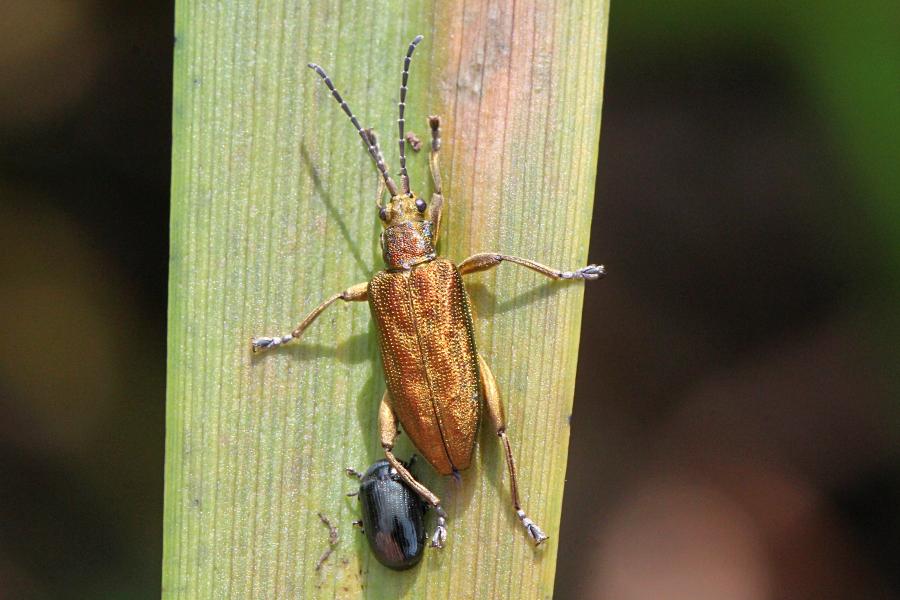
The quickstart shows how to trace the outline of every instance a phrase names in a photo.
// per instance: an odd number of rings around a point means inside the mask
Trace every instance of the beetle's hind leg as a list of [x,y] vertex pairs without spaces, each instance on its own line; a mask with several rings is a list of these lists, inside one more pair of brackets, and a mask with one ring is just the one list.
[[431,546],[439,549],[443,547],[447,537],[446,520],[447,516],[441,505],[440,499],[427,488],[416,480],[402,462],[396,458],[392,451],[397,432],[397,419],[389,403],[390,395],[385,391],[379,410],[379,426],[381,441],[387,459],[403,481],[410,487],[426,502],[434,509],[437,515],[437,526],[431,542]]
[[504,446],[506,461],[510,479],[510,489],[513,506],[517,516],[520,520],[530,538],[538,545],[549,538],[526,514],[520,504],[515,463],[506,431],[506,427],[504,409],[497,385],[493,375],[485,360],[479,354],[478,359],[481,378],[482,393],[484,398],[488,416]]

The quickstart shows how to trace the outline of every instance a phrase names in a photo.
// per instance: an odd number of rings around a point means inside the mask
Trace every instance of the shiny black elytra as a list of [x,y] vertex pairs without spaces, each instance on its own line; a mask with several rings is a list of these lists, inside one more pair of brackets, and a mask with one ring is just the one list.
[[348,472],[360,480],[359,490],[349,495],[357,495],[362,508],[362,520],[354,523],[362,527],[372,552],[381,564],[395,570],[404,570],[413,567],[421,560],[425,546],[426,534],[424,519],[425,504],[413,490],[403,481],[398,473],[387,460],[378,460],[362,475],[349,468]]

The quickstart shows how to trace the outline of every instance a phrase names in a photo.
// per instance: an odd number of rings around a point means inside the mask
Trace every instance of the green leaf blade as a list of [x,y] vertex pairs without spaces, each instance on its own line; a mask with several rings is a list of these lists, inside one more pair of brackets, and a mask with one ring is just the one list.
[[[196,0],[177,3],[165,528],[163,595],[168,598],[275,597],[550,597],[552,590],[581,309],[582,284],[548,284],[532,273],[509,265],[471,278],[478,343],[501,385],[526,509],[552,536],[544,548],[531,548],[510,508],[507,474],[495,434],[482,427],[477,458],[461,484],[439,479],[426,465],[419,468],[423,481],[442,495],[450,513],[450,543],[442,553],[429,551],[420,567],[405,573],[388,572],[369,555],[364,539],[348,527],[359,508],[343,494],[354,486],[342,473],[343,466],[363,468],[381,456],[375,416],[384,385],[367,306],[338,304],[324,313],[298,344],[255,357],[248,351],[251,336],[288,332],[308,310],[332,293],[369,278],[380,266],[374,201],[375,173],[354,131],[307,62],[320,63],[364,124],[376,126],[390,167],[396,168],[395,105],[404,45],[418,32],[427,35],[412,62],[407,126],[426,141],[425,115],[444,117],[443,175],[449,204],[441,251],[457,261],[477,251],[498,250],[569,269],[585,262],[595,173],[607,4],[583,1],[551,10],[537,4],[517,4],[515,11],[495,6],[417,3],[216,2]],[[340,528],[340,545],[319,572],[314,565],[327,546],[327,531],[316,515],[320,510]],[[427,159],[424,151],[408,158],[413,187],[426,194]],[[406,456],[413,450],[403,437],[397,451]]]

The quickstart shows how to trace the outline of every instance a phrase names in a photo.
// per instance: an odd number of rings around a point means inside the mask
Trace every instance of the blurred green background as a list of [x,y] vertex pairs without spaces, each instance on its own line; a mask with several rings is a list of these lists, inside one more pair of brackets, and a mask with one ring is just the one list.
[[[608,265],[610,276],[600,285],[588,287],[556,587],[558,598],[694,599],[900,598],[900,414],[898,410],[900,335],[900,2],[864,2],[617,2],[613,0],[591,259]],[[0,598],[158,598],[161,554],[166,288],[173,3],[100,0],[3,0],[0,10],[0,327],[0,467],[5,475],[0,498]]]

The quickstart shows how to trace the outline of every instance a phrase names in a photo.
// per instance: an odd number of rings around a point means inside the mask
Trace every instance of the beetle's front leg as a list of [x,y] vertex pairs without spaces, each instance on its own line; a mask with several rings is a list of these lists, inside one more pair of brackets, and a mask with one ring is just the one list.
[[390,405],[390,397],[389,392],[385,391],[379,409],[379,426],[381,441],[387,459],[403,481],[410,487],[426,502],[433,507],[437,515],[437,526],[431,542],[431,546],[439,549],[443,548],[447,536],[446,521],[447,516],[441,505],[440,499],[426,487],[417,481],[403,464],[395,456],[392,451],[393,446],[397,433],[397,419]]
[[479,355],[478,360],[481,377],[481,390],[484,398],[488,416],[504,446],[506,461],[510,479],[510,489],[513,506],[517,516],[520,520],[530,538],[538,545],[549,538],[526,514],[520,504],[515,463],[506,431],[506,427],[504,410],[498,387],[491,371],[483,357]]
[[439,235],[444,198],[442,194],[442,183],[439,166],[439,153],[441,145],[440,130],[440,117],[436,116],[428,116],[428,124],[431,131],[431,148],[429,156],[429,164],[433,185],[433,191],[430,202],[430,218],[432,225],[432,243],[436,245]]
[[282,336],[252,338],[251,343],[253,352],[257,352],[282,345],[300,337],[304,331],[326,308],[339,299],[346,302],[357,301],[366,301],[368,297],[368,282],[363,282],[330,297],[308,314],[302,322],[290,333]]
[[604,265],[589,265],[573,271],[565,271],[554,269],[528,259],[496,253],[480,253],[467,258],[458,266],[460,273],[464,275],[492,268],[505,261],[520,265],[530,269],[554,280],[578,279],[589,280],[595,280],[605,276],[606,272]]

